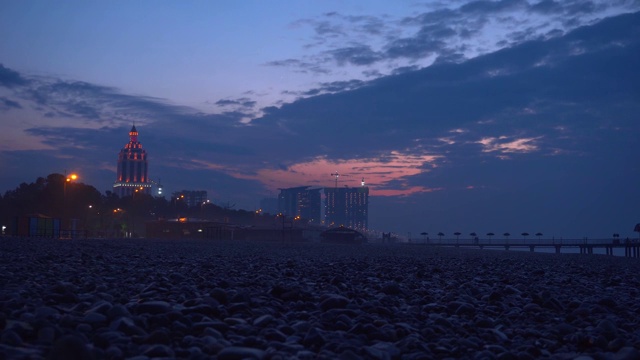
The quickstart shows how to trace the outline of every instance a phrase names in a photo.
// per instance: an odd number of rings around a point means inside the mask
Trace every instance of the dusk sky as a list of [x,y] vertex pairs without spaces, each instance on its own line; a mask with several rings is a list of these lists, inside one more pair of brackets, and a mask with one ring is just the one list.
[[262,198],[277,196],[278,188],[297,186],[334,186],[333,171],[344,175],[338,186],[359,186],[362,177],[371,188],[369,228],[419,237],[421,232],[497,234],[543,233],[547,237],[639,237],[632,229],[640,220],[640,0],[365,1],[4,1],[0,2],[0,187],[1,193],[51,173],[77,172],[83,181],[103,192],[113,187],[118,152],[128,141],[128,132],[134,122],[149,156],[149,176],[163,183],[166,194],[184,189],[207,190],[213,203],[235,203],[237,208],[256,210]]

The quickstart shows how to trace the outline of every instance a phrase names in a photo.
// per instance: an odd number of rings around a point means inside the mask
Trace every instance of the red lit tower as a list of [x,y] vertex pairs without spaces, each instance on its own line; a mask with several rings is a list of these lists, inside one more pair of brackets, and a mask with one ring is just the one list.
[[117,178],[113,186],[115,193],[121,197],[132,195],[136,190],[148,193],[152,185],[149,180],[147,172],[148,168],[146,151],[142,147],[141,143],[138,140],[138,133],[134,124],[129,134],[130,140],[120,152],[118,157],[117,172]]

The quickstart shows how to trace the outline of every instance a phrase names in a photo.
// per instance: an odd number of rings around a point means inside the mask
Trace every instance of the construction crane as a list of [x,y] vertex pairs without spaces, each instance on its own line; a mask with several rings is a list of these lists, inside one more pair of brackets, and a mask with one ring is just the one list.
[[338,180],[339,176],[349,176],[347,175],[340,175],[337,171],[333,173],[331,173],[332,178],[333,177],[335,177],[335,188],[339,187],[338,186]]
[[338,184],[337,184],[338,182],[339,174],[337,171],[333,173],[331,173],[331,176],[335,177],[335,188],[337,188]]

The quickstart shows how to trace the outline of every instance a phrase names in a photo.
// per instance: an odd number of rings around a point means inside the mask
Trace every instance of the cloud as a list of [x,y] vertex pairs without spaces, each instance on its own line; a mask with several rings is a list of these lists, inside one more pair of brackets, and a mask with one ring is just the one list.
[[318,87],[302,92],[302,95],[309,96],[314,96],[322,94],[331,93],[337,93],[346,91],[353,90],[366,85],[366,82],[358,80],[350,80],[348,81],[337,81],[324,83],[320,83]]
[[380,59],[380,55],[372,50],[369,46],[363,45],[358,45],[350,47],[337,49],[326,52],[335,59],[338,65],[343,65],[347,63],[357,65],[368,65],[374,63]]
[[488,14],[493,14],[502,12],[510,10],[521,9],[527,8],[529,6],[527,1],[523,0],[501,0],[497,1],[481,0],[472,1],[465,4],[460,7],[459,10],[461,13]]
[[238,108],[242,109],[246,111],[251,110],[256,106],[257,102],[251,99],[246,97],[235,99],[222,99],[215,102],[215,105],[222,107],[227,107]]
[[[536,144],[537,138],[528,138],[510,139],[506,136],[500,136],[498,137],[485,137],[478,141],[477,142],[483,146],[482,152],[498,152],[503,154],[514,153],[530,153],[539,150],[538,146]],[[502,155],[504,159],[504,155]]]
[[14,86],[25,85],[28,81],[17,72],[6,67],[2,64],[0,64],[0,85],[5,87],[10,88]]
[[325,66],[320,63],[314,62],[308,62],[300,60],[294,59],[288,59],[286,60],[280,60],[272,61],[265,63],[266,66],[283,67],[287,67],[291,68],[296,69],[297,72],[319,74],[329,74],[331,71]]
[[4,97],[0,97],[0,110],[18,109],[22,109],[22,107],[19,102],[14,101],[10,99]]
[[614,14],[640,10],[640,3],[627,1],[613,2],[602,0],[574,0],[561,2],[549,0],[536,1],[516,0],[481,0],[452,3],[440,3],[429,6],[427,10],[412,16],[393,18],[387,15],[373,16],[352,16],[332,11],[313,19],[303,19],[295,22],[295,28],[310,26],[316,36],[305,48],[316,52],[305,56],[305,61],[293,59],[269,62],[270,66],[287,66],[304,72],[329,73],[327,69],[330,65],[367,67],[367,72],[362,75],[368,77],[377,73],[369,69],[375,65],[381,77],[380,68],[387,67],[394,73],[393,69],[411,66],[425,67],[435,62],[457,62],[531,40],[557,36],[583,25],[599,21],[602,13]]

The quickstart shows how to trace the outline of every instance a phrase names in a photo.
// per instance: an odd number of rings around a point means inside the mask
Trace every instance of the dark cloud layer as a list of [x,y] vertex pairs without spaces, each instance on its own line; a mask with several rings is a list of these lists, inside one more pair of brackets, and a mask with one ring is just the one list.
[[25,85],[28,81],[17,72],[13,70],[7,68],[0,64],[0,86],[9,87],[9,88],[14,86],[21,85]]

